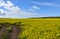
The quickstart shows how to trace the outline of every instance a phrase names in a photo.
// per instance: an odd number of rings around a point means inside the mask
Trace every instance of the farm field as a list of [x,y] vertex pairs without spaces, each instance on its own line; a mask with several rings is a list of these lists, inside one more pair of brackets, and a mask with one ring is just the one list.
[[[46,18],[46,19],[0,19],[0,26],[2,22],[2,26],[5,26],[3,28],[5,27],[8,28],[8,31],[12,32],[11,29],[13,28],[15,28],[13,29],[14,32],[13,32],[14,34],[11,35],[10,39],[12,39],[12,35],[13,35],[13,37],[14,37],[14,35],[15,33],[18,33],[18,34],[16,34],[17,35],[17,38],[16,39],[60,39],[60,18]],[[9,32],[7,33],[8,34],[8,36],[6,35],[5,36],[7,36],[6,38],[4,38],[3,36],[4,36],[4,35],[2,36],[3,37],[2,39],[9,39],[9,38],[7,38],[10,34]],[[8,24],[8,26],[5,25]],[[14,29],[17,31],[14,31]],[[12,25],[13,27],[11,28]],[[13,39],[15,39],[15,38],[13,38]],[[14,33],[14,32],[16,32]],[[6,23],[7,22],[7,23]],[[6,24],[5,23],[6,23]],[[9,24],[8,23],[9,23]],[[9,27],[10,27],[10,28]],[[10,28],[11,28],[11,29]],[[18,30],[17,30],[18,29]],[[15,36],[16,37],[16,36]]]
[[0,39],[60,39],[60,0],[0,0]]

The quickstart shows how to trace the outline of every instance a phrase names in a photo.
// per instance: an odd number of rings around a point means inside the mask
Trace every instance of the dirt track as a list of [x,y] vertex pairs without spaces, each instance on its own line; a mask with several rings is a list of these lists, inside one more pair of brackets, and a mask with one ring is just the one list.
[[[19,30],[15,25],[11,25],[13,29],[13,30],[10,34],[9,32],[10,37],[7,39],[18,39]],[[2,27],[0,31],[0,39],[1,37],[2,36],[5,31],[6,33],[6,27],[4,26],[0,26]]]
[[0,31],[0,38],[2,36],[5,31],[6,33],[6,27],[2,26],[0,27],[2,27]]
[[18,39],[19,29],[15,26],[13,26],[13,32],[10,33],[11,37],[8,39]]

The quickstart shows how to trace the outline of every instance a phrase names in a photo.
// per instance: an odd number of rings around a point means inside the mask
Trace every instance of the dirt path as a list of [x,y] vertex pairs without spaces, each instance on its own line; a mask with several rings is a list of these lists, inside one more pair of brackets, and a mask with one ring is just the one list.
[[2,26],[0,27],[2,27],[0,31],[0,38],[2,36],[5,31],[6,33],[6,27]]
[[19,29],[15,26],[13,26],[13,32],[10,33],[10,36],[12,36],[8,39],[18,39]]
[[[19,32],[20,28],[19,30],[16,25],[10,25],[8,26],[12,26],[13,30],[10,34],[9,32],[10,37],[7,39],[18,39]],[[7,27],[2,25],[0,25],[1,26],[0,35],[0,39],[2,35],[7,31]]]

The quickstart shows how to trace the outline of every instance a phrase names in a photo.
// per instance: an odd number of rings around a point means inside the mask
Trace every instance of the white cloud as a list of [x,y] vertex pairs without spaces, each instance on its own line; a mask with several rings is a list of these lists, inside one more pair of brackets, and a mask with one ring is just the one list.
[[43,15],[39,13],[29,12],[24,11],[20,11],[19,13],[15,15],[11,14],[9,14],[10,17],[14,16],[13,17],[15,16],[19,18],[19,17],[22,18],[34,17],[36,17],[43,16]]
[[40,9],[40,7],[34,6],[30,7],[33,9]]
[[32,11],[36,10],[40,10],[40,7],[36,6],[33,6],[28,10]]
[[38,5],[42,5],[54,7],[60,7],[60,4],[49,2],[39,2],[31,1],[31,3]]
[[15,5],[10,1],[7,1],[7,4],[4,5],[4,8],[11,10],[19,10],[21,9],[17,6],[13,6]]
[[[39,13],[35,13],[35,12],[27,12],[27,11],[22,10],[21,8],[15,5],[11,1],[6,1],[6,2],[2,0],[0,0],[0,11],[1,11],[1,13],[5,13],[5,15],[4,16],[2,15],[2,16],[0,16],[0,17],[16,18],[17,17],[17,18],[22,18],[23,17],[23,18],[26,18],[26,17],[37,17],[37,16],[42,16],[42,14]],[[32,9],[40,9],[39,7],[36,6],[33,6],[31,7]],[[4,7],[4,9],[1,8],[1,7]],[[6,9],[4,10],[4,9]]]
[[0,9],[0,15],[5,15],[5,11],[2,9]]
[[0,13],[4,13],[5,12],[1,9],[0,8]]
[[[2,12],[7,14],[5,15],[13,14],[14,12],[14,14],[18,13],[18,11],[22,10],[17,6],[16,6],[10,1],[6,1],[6,2],[2,0],[0,0],[0,8],[3,7],[4,7],[4,9],[0,9],[0,10],[4,11]],[[7,10],[4,10],[5,9]]]

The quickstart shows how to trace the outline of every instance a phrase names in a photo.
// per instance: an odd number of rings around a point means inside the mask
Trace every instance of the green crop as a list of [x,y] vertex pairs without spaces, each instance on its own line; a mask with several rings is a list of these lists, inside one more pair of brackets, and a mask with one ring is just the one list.
[[26,20],[22,23],[25,25],[21,26],[22,28],[22,33],[20,33],[19,38],[20,39],[60,39],[60,19],[55,19],[57,20],[53,19],[29,19],[27,22]]
[[[19,25],[19,26],[18,27],[22,28],[19,30],[23,32],[20,32],[18,38],[21,39],[60,39],[60,19],[56,18],[52,19],[54,18],[47,18],[49,19],[45,18],[47,19],[2,19],[4,20],[0,19],[1,21],[0,22],[8,22],[12,24],[17,23],[17,24],[15,25]],[[21,22],[20,25],[19,24],[18,22]],[[23,25],[23,26],[22,27],[22,25]]]
[[8,27],[7,30],[8,34],[9,33],[13,31],[12,27]]

